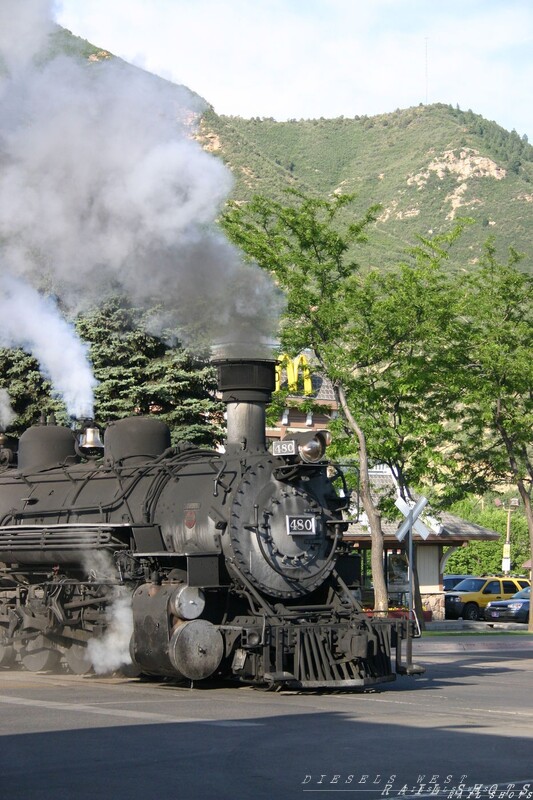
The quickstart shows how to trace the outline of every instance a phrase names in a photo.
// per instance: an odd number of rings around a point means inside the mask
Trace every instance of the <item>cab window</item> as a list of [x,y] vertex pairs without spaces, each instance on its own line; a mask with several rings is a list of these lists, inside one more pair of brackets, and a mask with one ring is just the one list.
[[513,581],[504,580],[503,583],[503,592],[508,594],[513,593],[515,593],[517,589],[516,586]]
[[500,585],[500,581],[496,580],[491,580],[493,581],[489,581],[483,590],[483,594],[497,594],[501,593]]

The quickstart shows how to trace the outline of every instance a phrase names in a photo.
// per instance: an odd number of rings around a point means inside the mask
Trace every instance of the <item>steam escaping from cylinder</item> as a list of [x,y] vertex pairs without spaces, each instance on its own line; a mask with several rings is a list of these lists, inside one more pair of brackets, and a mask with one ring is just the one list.
[[118,574],[110,554],[103,551],[96,551],[86,554],[83,564],[84,569],[89,578],[97,582],[105,582],[110,584],[110,600],[106,610],[106,617],[107,627],[102,636],[90,640],[87,647],[87,653],[88,659],[97,674],[108,674],[121,668],[132,664],[129,646],[133,630],[132,595],[130,589],[118,582]]
[[[137,307],[153,310],[148,327],[152,334],[202,344],[227,335],[247,343],[273,337],[281,301],[268,276],[258,268],[244,263],[240,254],[215,226],[216,217],[233,184],[230,173],[220,160],[202,150],[192,135],[206,103],[191,92],[101,53],[90,60],[59,55],[58,33],[51,20],[52,0],[1,0],[0,9],[0,255],[3,273],[36,291],[54,293],[56,317],[72,316],[101,302],[102,295],[121,294]],[[6,303],[1,311],[8,319],[2,330],[14,332],[21,317]],[[59,392],[70,392],[54,372],[43,365]],[[88,397],[75,403],[90,405],[91,380],[82,380]],[[35,324],[34,353],[43,351]],[[76,349],[68,345],[69,365]],[[41,337],[49,337],[48,329],[41,328]]]
[[107,627],[103,636],[97,639],[91,639],[88,644],[87,651],[89,660],[97,674],[108,674],[132,663],[129,647],[133,629],[133,617],[130,591],[124,587],[116,587],[116,595],[107,609]]

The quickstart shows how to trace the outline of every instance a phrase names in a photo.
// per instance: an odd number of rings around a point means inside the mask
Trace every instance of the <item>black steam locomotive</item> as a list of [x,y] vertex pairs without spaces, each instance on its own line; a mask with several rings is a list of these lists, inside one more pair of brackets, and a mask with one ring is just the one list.
[[343,554],[342,535],[346,500],[334,490],[335,469],[325,458],[328,432],[291,435],[268,450],[265,443],[265,409],[274,388],[275,361],[230,359],[218,361],[219,387],[227,406],[227,440],[224,452],[208,451],[185,442],[171,448],[168,427],[153,417],[131,417],[108,425],[103,446],[96,428],[88,427],[80,440],[71,429],[51,424],[29,428],[21,437],[16,458],[5,436],[0,454],[0,665],[8,666],[17,661],[30,670],[52,670],[60,660],[77,674],[90,670],[91,642],[108,642],[114,604],[126,592],[132,630],[128,633],[130,658],[140,674],[194,681],[220,677],[258,685],[304,688],[328,687],[358,689],[392,680],[402,670],[400,645],[406,629],[399,620],[367,618],[350,589],[350,556]]

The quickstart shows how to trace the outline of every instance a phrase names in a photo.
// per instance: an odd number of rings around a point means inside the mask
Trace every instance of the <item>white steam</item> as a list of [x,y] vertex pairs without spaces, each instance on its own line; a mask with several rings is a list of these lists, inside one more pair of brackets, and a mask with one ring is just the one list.
[[10,313],[0,314],[0,346],[19,347],[33,354],[40,364],[43,374],[51,380],[55,392],[63,398],[69,413],[77,417],[92,417],[93,389],[96,383],[87,357],[87,346],[78,339],[74,330],[60,315],[52,300],[45,298],[30,286],[8,275],[3,278],[4,302]]
[[16,417],[16,415],[12,408],[9,396],[7,390],[0,388],[0,431],[9,427]]
[[[52,291],[67,316],[99,303],[105,294],[122,294],[137,306],[156,309],[150,328],[154,334],[173,332],[181,338],[231,338],[248,342],[272,337],[278,314],[278,297],[263,271],[243,264],[239,253],[215,227],[216,216],[231,187],[231,175],[222,162],[207,153],[191,138],[192,126],[205,104],[192,93],[113,58],[91,61],[59,55],[51,58],[57,33],[51,23],[51,0],[1,0],[0,7],[0,264],[23,293],[23,283],[39,291]],[[69,403],[90,407],[93,382],[81,378],[78,396],[73,399],[70,383],[76,351],[72,327],[53,327],[54,345],[64,352],[59,362],[40,338],[50,338],[51,304],[32,304],[31,335],[16,329],[28,310],[5,303],[2,313],[7,319],[2,326],[4,342],[14,345],[22,339],[40,361],[45,349],[49,364],[40,362],[57,389]]]
[[132,663],[129,647],[133,629],[133,617],[130,592],[124,587],[117,587],[117,594],[107,609],[106,613],[107,619],[107,629],[101,638],[89,640],[87,650],[88,658],[97,674],[108,674]]
[[107,626],[103,635],[99,639],[90,639],[87,649],[87,656],[97,674],[108,674],[132,663],[129,647],[130,641],[133,631],[133,616],[131,602],[131,591],[126,587],[117,583],[118,579],[117,572],[110,555],[103,551],[95,551],[87,554],[84,563],[84,568],[88,576],[96,582],[109,582],[112,594],[111,601],[106,610]]
[[33,59],[36,53],[40,53],[46,46],[48,37],[52,29],[51,13],[53,5],[52,0],[2,0],[0,4],[0,56],[4,67],[12,74],[17,74],[26,69]]

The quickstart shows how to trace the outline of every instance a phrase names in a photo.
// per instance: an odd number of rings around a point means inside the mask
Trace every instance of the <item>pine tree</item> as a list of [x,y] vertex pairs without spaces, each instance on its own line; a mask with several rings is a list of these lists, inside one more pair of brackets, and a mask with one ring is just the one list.
[[77,329],[81,337],[90,344],[90,354],[95,376],[99,382],[95,392],[95,417],[102,424],[134,414],[154,414],[170,426],[173,442],[187,440],[200,445],[212,446],[222,438],[220,424],[222,420],[221,407],[215,396],[216,386],[214,368],[207,362],[206,357],[199,356],[180,346],[172,346],[146,331],[144,324],[147,317],[146,312],[129,307],[122,299],[115,298],[78,320]]
[[9,433],[18,437],[28,426],[37,423],[42,415],[55,414],[59,421],[67,422],[66,412],[61,402],[53,397],[51,384],[43,376],[39,369],[39,365],[35,358],[21,349],[0,348],[0,387],[7,390],[12,408],[17,415],[9,429]]

